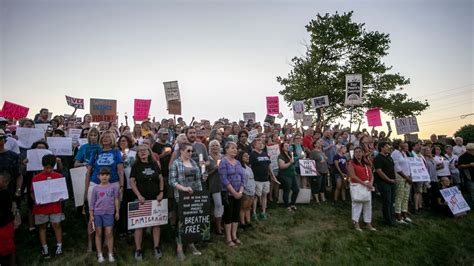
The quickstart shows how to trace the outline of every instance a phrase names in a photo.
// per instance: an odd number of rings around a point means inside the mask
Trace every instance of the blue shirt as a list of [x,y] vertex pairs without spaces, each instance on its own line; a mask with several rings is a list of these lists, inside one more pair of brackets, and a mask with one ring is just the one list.
[[100,145],[98,144],[87,144],[89,143],[82,145],[79,149],[76,155],[75,160],[76,160],[82,163],[89,163],[89,159],[94,155],[100,150]]
[[228,191],[226,187],[230,184],[237,193],[241,189],[239,188],[244,186],[245,180],[243,170],[241,165],[239,161],[235,161],[235,165],[232,165],[228,160],[224,158],[221,162],[219,166],[219,170],[218,171],[221,179],[222,191]]
[[117,168],[117,164],[123,164],[121,153],[118,149],[114,149],[106,151],[100,150],[97,154],[93,154],[90,158],[88,164],[92,166],[92,173],[90,179],[90,181],[99,185],[100,181],[98,177],[100,168],[105,167],[109,167],[111,174],[110,183],[114,183],[119,181],[119,178]]

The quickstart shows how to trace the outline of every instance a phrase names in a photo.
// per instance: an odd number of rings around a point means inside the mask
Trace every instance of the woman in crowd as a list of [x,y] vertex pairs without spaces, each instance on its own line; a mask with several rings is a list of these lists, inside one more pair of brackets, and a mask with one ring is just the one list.
[[221,149],[219,141],[215,139],[209,142],[209,164],[207,167],[207,171],[208,177],[207,182],[208,190],[212,197],[214,205],[214,215],[216,226],[216,232],[219,236],[223,234],[222,223],[222,218],[224,211],[224,207],[222,202],[221,193],[221,181],[218,170],[223,156],[220,151]]
[[[370,166],[366,164],[363,158],[363,151],[361,147],[356,147],[354,150],[354,158],[349,162],[348,167],[348,173],[350,178],[350,182],[354,184],[356,183],[361,185],[369,191],[374,191],[373,182],[374,180]],[[354,228],[359,231],[362,231],[359,225],[359,220],[362,211],[363,213],[363,219],[366,224],[367,228],[372,231],[377,231],[371,224],[372,220],[372,212],[371,195],[369,201],[364,202],[360,202],[352,201],[352,220]]]
[[[136,159],[132,167],[130,176],[131,186],[133,192],[140,203],[141,204],[148,200],[157,200],[159,203],[163,198],[164,183],[160,168],[152,156],[152,152],[149,146],[143,144],[138,146]],[[134,257],[136,261],[142,261],[143,259],[142,245],[143,235],[143,228],[135,229],[134,237],[135,239],[135,248]],[[163,256],[160,248],[160,226],[152,226],[152,232],[154,247],[154,255],[156,259],[160,259]]]
[[336,171],[334,175],[335,182],[334,201],[337,202],[340,194],[342,201],[345,201],[346,197],[345,188],[345,183],[347,179],[347,160],[345,156],[346,149],[344,145],[338,145],[336,149],[336,154],[334,157],[334,164]]
[[247,153],[248,154],[250,154],[251,150],[250,144],[248,142],[248,132],[245,130],[241,130],[238,134],[238,144],[237,142],[238,149],[239,151],[243,151]]
[[427,146],[425,146],[421,148],[421,153],[423,156],[424,161],[427,168],[427,170],[430,176],[430,184],[428,185],[428,189],[426,194],[425,195],[425,199],[423,200],[425,204],[427,207],[431,207],[433,202],[433,196],[435,192],[438,187],[438,180],[436,166],[436,162],[433,158],[431,150],[431,147]]
[[434,211],[442,216],[451,217],[453,216],[451,211],[447,203],[441,193],[441,190],[445,189],[450,187],[450,181],[448,177],[445,176],[440,178],[439,185],[439,189],[436,190],[434,198],[435,200],[433,208]]
[[120,209],[120,220],[117,228],[121,237],[124,238],[128,230],[128,210],[128,203],[134,200],[134,196],[134,192],[133,194],[130,178],[132,166],[136,158],[136,153],[134,145],[131,138],[127,135],[123,135],[118,138],[118,143],[119,149],[121,154],[124,167],[124,178],[125,176],[124,184],[124,191]]
[[245,229],[249,227],[250,228],[252,227],[251,220],[251,212],[254,200],[255,200],[255,181],[253,172],[251,166],[250,168],[249,154],[243,151],[240,151],[237,157],[242,166],[243,171],[244,175],[244,192],[241,200],[240,219],[241,226]]
[[445,148],[445,157],[447,160],[449,164],[449,168],[453,185],[458,186],[460,186],[461,182],[460,177],[460,173],[458,167],[458,162],[459,158],[457,155],[453,154],[453,147],[450,145],[446,145]]
[[[299,188],[297,183],[294,163],[294,159],[293,154],[289,152],[289,144],[285,142],[280,144],[280,154],[278,157],[279,174],[278,176],[283,188],[283,198],[284,204],[288,211],[292,212],[296,210],[296,200],[298,196],[299,192]],[[291,203],[289,203],[289,197],[290,189],[292,192],[291,199]]]
[[434,154],[433,158],[436,163],[436,167],[438,180],[442,177],[446,177],[451,178],[451,176],[449,168],[449,160],[448,160],[443,156],[441,147],[437,145],[436,144],[433,148]]
[[[179,146],[180,156],[172,163],[169,174],[170,184],[173,188],[175,192],[175,198],[176,202],[175,206],[179,206],[179,191],[191,194],[195,191],[202,191],[202,184],[201,173],[198,164],[193,160],[191,158],[193,151],[193,146],[189,143],[181,143]],[[180,226],[178,226],[176,231],[177,253],[178,260],[182,261],[186,258],[183,251],[182,238],[180,230]],[[193,255],[201,255],[201,252],[197,250],[193,243],[188,246]],[[176,222],[179,225],[179,221]]]
[[82,136],[83,138],[86,130],[88,131],[87,135],[88,143],[82,145],[77,153],[75,157],[75,160],[74,167],[86,166],[89,162],[89,161],[93,154],[95,154],[99,151],[100,147],[98,143],[99,137],[99,132],[96,128],[92,128],[88,129],[84,128],[82,131]]
[[310,154],[310,158],[316,162],[317,176],[311,178],[311,191],[316,203],[320,203],[320,201],[325,202],[325,195],[327,180],[329,176],[329,170],[327,162],[327,157],[323,150],[322,145],[322,140],[320,139],[313,142],[314,148]]
[[240,200],[242,196],[244,188],[244,176],[241,164],[236,158],[237,154],[237,145],[233,142],[229,141],[224,148],[225,151],[225,155],[219,166],[219,174],[221,179],[222,189],[222,196],[224,204],[224,219],[226,239],[226,243],[229,247],[233,247],[237,245],[242,245],[242,242],[237,237],[237,231],[240,218],[240,207],[241,203]]
[[399,140],[395,140],[392,146],[394,150],[391,154],[391,158],[393,159],[396,173],[395,203],[395,210],[396,222],[402,224],[409,223],[413,221],[408,217],[408,204],[409,196],[411,188],[411,175],[408,157],[408,144]]
[[85,116],[84,114],[83,120],[81,126],[82,129],[87,128],[91,128],[92,119],[92,115],[90,114],[86,114]]
[[140,124],[135,124],[133,130],[132,135],[134,144],[137,145],[142,144],[143,142],[142,132],[142,128]]
[[307,177],[305,176],[301,176],[300,173],[300,169],[299,160],[301,159],[305,159],[306,157],[302,143],[302,136],[299,134],[295,134],[293,138],[293,140],[289,149],[289,152],[292,152],[295,166],[296,175],[297,177],[300,181],[300,187],[303,188],[307,188],[309,183]]

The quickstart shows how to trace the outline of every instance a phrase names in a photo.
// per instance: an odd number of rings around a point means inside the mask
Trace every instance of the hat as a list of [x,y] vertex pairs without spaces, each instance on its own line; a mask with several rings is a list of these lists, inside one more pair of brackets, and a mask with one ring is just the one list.
[[466,150],[474,150],[474,143],[468,143],[466,146]]
[[8,123],[8,122],[4,117],[0,117],[0,123]]
[[168,129],[164,128],[160,128],[162,129],[159,129],[158,134],[160,135],[165,134],[169,134],[169,133]]

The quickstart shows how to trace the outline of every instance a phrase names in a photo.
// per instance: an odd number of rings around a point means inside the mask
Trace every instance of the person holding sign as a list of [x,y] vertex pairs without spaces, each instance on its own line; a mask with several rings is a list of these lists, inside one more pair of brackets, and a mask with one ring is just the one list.
[[99,132],[97,128],[90,128],[87,133],[86,138],[87,136],[88,143],[81,145],[74,159],[75,160],[74,165],[74,167],[86,166],[89,162],[90,158],[94,155],[98,153],[100,146],[98,143],[99,137]]
[[434,144],[433,148],[434,152],[434,156],[433,158],[436,163],[436,168],[437,172],[438,180],[442,177],[447,177],[451,180],[451,174],[449,168],[449,160],[446,159],[442,153],[442,147]]
[[95,225],[96,233],[95,238],[98,261],[100,263],[104,262],[104,258],[102,252],[102,240],[103,228],[105,231],[105,237],[109,253],[108,256],[110,263],[115,261],[113,254],[113,231],[114,219],[119,220],[119,211],[120,207],[119,198],[119,190],[117,186],[112,185],[109,183],[110,177],[110,170],[106,166],[100,169],[99,174],[100,184],[94,187],[91,194],[90,207],[89,206],[91,223]]
[[[369,191],[374,191],[373,182],[374,180],[372,175],[372,171],[369,164],[367,165],[363,157],[364,152],[361,147],[356,147],[354,150],[354,159],[350,160],[348,166],[348,174],[350,178],[350,182],[353,184],[359,184]],[[362,211],[364,216],[363,218],[368,230],[373,231],[377,230],[371,225],[372,217],[372,213],[371,194],[370,199],[364,202],[359,202],[352,200],[352,220],[354,227],[357,231],[362,231],[359,225],[359,221]]]
[[39,239],[42,247],[41,250],[41,254],[44,259],[49,259],[50,255],[46,238],[46,231],[48,222],[50,222],[54,230],[55,236],[57,241],[57,245],[55,255],[59,256],[63,254],[62,247],[62,227],[61,229],[62,212],[61,201],[53,202],[45,204],[38,204],[35,197],[34,184],[46,180],[62,178],[62,175],[53,171],[54,167],[56,164],[56,157],[53,155],[45,155],[42,159],[43,171],[37,175],[34,176],[32,180],[31,191],[31,196],[35,201],[32,212],[35,220],[35,224],[39,226]]
[[434,206],[433,210],[437,213],[443,216],[449,217],[453,217],[453,215],[449,207],[442,194],[441,195],[441,190],[445,189],[450,187],[450,181],[448,177],[441,177],[439,183],[439,189],[436,190]]
[[[155,160],[153,159],[152,152],[148,145],[142,144],[137,147],[137,157],[131,169],[130,180],[132,189],[138,201],[142,204],[147,200],[156,200],[160,203],[163,198],[164,183],[160,168]],[[143,228],[137,228],[134,233],[135,243],[135,250],[134,257],[138,262],[143,260],[142,246],[143,234]],[[152,231],[154,246],[154,255],[156,259],[159,259],[163,256],[160,248],[160,226],[153,226]]]
[[[296,211],[296,200],[299,193],[299,189],[298,184],[296,179],[295,162],[293,152],[290,153],[289,148],[289,144],[285,142],[280,144],[280,149],[281,153],[278,157],[278,163],[279,169],[278,173],[280,182],[282,183],[283,191],[283,199],[285,207],[291,212]],[[288,201],[290,190],[292,191],[291,199],[291,203]]]
[[[180,155],[172,164],[169,175],[169,183],[176,193],[174,194],[176,202],[175,206],[179,206],[179,191],[185,192],[191,194],[195,191],[202,191],[202,185],[201,172],[197,163],[191,159],[193,152],[193,146],[189,143],[180,143],[179,148]],[[177,226],[176,236],[177,248],[177,256],[178,260],[182,261],[186,258],[183,252],[183,244],[180,230],[180,226]],[[201,251],[197,250],[193,243],[188,246],[193,255],[201,255]],[[179,221],[175,222],[179,225]]]

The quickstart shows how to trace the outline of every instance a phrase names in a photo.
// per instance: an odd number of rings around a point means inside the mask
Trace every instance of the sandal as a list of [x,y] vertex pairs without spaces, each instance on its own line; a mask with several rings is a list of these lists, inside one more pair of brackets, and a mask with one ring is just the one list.
[[240,245],[244,244],[237,238],[232,240],[235,244],[240,246]]
[[226,243],[228,247],[232,247],[232,248],[236,247],[236,244],[231,240],[227,241],[226,242]]

